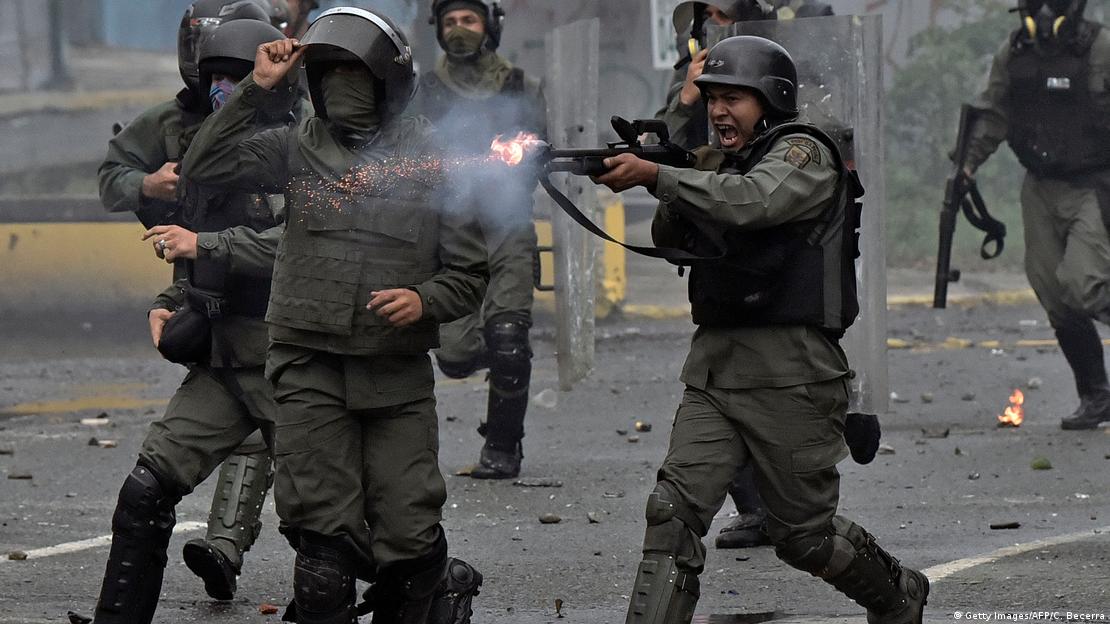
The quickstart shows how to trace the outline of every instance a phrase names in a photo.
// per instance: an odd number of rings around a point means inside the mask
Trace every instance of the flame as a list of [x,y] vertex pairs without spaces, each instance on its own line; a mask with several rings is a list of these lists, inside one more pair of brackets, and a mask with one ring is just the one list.
[[491,142],[489,160],[501,161],[510,166],[517,166],[524,160],[525,152],[540,146],[545,143],[534,134],[521,132],[509,141],[502,141],[502,135],[497,135]]
[[1024,422],[1024,410],[1022,406],[1024,402],[1024,395],[1020,389],[1015,389],[1009,398],[1009,404],[1005,409],[1003,414],[998,416],[999,426],[1007,426],[1018,427]]

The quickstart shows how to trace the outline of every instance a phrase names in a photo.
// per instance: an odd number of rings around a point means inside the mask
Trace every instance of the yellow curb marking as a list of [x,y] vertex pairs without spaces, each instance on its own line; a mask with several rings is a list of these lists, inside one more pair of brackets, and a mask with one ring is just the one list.
[[0,408],[0,414],[19,415],[61,413],[91,410],[125,410],[164,406],[168,404],[169,399],[145,399],[123,396],[92,396],[74,399],[23,403],[5,408]]

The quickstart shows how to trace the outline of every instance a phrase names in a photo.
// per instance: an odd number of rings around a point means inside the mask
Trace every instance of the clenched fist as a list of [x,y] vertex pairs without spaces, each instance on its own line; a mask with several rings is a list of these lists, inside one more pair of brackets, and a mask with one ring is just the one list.
[[295,38],[272,41],[258,47],[253,75],[254,82],[263,88],[271,90],[282,81],[289,72],[298,67],[305,50]]
[[163,166],[153,173],[147,175],[143,178],[141,192],[144,197],[170,202],[176,201],[177,186],[179,179],[178,170],[179,164],[174,162],[166,162]]

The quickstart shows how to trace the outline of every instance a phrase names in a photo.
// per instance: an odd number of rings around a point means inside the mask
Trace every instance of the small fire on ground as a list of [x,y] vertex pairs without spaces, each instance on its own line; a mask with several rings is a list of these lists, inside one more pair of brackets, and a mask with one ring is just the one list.
[[1018,427],[1024,422],[1024,411],[1023,407],[1024,399],[1024,395],[1020,389],[1015,389],[1009,398],[1009,404],[1005,409],[1003,414],[998,416],[998,427]]
[[502,135],[497,135],[491,143],[489,160],[501,161],[510,166],[519,165],[524,159],[526,152],[544,145],[544,141],[540,140],[536,134],[520,132],[514,138],[507,141],[502,140]]

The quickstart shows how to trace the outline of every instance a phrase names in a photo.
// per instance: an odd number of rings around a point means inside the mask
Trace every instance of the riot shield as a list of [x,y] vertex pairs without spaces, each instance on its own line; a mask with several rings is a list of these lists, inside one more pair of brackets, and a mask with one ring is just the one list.
[[861,236],[861,258],[857,263],[861,313],[843,341],[854,372],[852,410],[879,413],[886,412],[889,400],[886,343],[885,212],[885,182],[882,164],[883,144],[881,119],[882,83],[882,33],[880,16],[845,16],[741,22],[726,28],[707,26],[707,42],[712,45],[731,35],[756,35],[776,41],[790,52],[798,67],[801,119],[821,127],[837,141],[847,163],[858,171],[866,191]]

